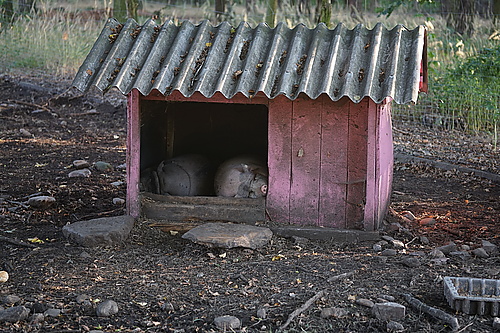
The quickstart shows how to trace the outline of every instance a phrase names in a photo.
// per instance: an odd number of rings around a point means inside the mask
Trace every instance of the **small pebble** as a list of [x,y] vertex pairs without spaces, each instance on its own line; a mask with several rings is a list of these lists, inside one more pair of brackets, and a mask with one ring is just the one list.
[[451,252],[457,251],[457,247],[455,243],[453,242],[451,242],[446,245],[436,248],[446,255],[450,253]]
[[371,308],[374,306],[374,302],[370,300],[362,298],[358,298],[360,299],[356,299],[355,303],[366,307]]
[[112,202],[113,202],[114,205],[121,205],[125,204],[125,199],[121,198],[113,198]]
[[419,257],[404,257],[402,261],[403,265],[404,265],[410,268],[415,268],[420,266],[421,264],[419,259],[417,258]]
[[373,245],[372,248],[375,252],[379,252],[382,251],[383,248],[382,247],[380,244],[377,243]]
[[492,243],[486,240],[482,240],[482,247],[489,255],[493,255],[498,254],[498,247]]
[[424,218],[419,221],[420,225],[425,226],[431,226],[436,224],[438,222],[433,218]]
[[95,163],[94,166],[98,171],[104,172],[113,170],[113,166],[107,162],[99,161]]
[[124,185],[122,184],[126,184],[122,181],[115,181],[117,182],[112,182],[111,185],[114,186],[118,187]]
[[85,178],[90,177],[91,173],[91,172],[89,169],[85,168],[83,169],[71,171],[68,175],[68,177],[73,178],[79,178],[77,177]]
[[51,206],[56,202],[55,198],[51,196],[35,196],[28,199],[28,205],[34,208],[43,209],[49,208]]
[[399,240],[396,240],[396,239],[392,241],[392,243],[395,249],[401,249],[405,248],[405,246],[403,242]]
[[116,302],[112,300],[106,300],[101,303],[97,305],[96,312],[97,316],[100,317],[108,317],[117,313],[118,313],[118,306]]
[[425,236],[420,236],[420,238],[419,239],[421,244],[426,245],[430,244],[430,243],[429,239]]
[[378,296],[380,297],[378,298],[381,298],[385,300],[390,302],[394,302],[395,301],[395,297],[391,295],[382,294]]
[[380,237],[382,238],[382,239],[388,242],[393,242],[394,240],[394,238],[390,236],[386,235],[384,235]]
[[19,296],[15,295],[5,295],[7,296],[3,296],[0,300],[0,303],[3,304],[10,305],[18,303],[22,300],[21,299]]
[[9,276],[8,272],[4,271],[0,271],[0,283],[4,283],[8,281],[9,277]]
[[346,317],[349,313],[346,309],[342,308],[337,308],[333,307],[331,308],[324,308],[321,310],[320,317],[324,319],[332,317],[335,318],[341,318]]
[[397,322],[393,321],[389,321],[387,324],[387,331],[390,332],[403,332],[405,329],[403,325]]
[[22,127],[19,131],[22,136],[27,137],[33,137],[33,134],[27,130],[23,128]]
[[76,297],[76,301],[79,305],[80,304],[86,301],[86,300],[90,300],[90,297],[86,294],[81,294]]
[[214,319],[214,323],[217,328],[221,330],[230,331],[241,328],[241,322],[239,318],[232,316],[226,315],[224,316],[218,317]]
[[394,249],[387,249],[383,250],[380,254],[380,255],[385,256],[393,256],[397,255],[397,251]]
[[485,249],[483,248],[477,248],[471,251],[476,257],[483,258],[488,258],[489,256]]
[[3,322],[9,322],[14,323],[20,321],[26,320],[28,317],[30,310],[23,306],[15,306],[6,309],[0,312],[0,323]]
[[441,251],[437,249],[433,249],[429,254],[430,257],[433,258],[445,258],[445,254]]
[[494,317],[493,320],[492,324],[493,328],[493,329],[498,330],[500,330],[500,318],[498,317]]
[[259,308],[257,311],[257,318],[264,319],[267,317],[267,312],[265,308]]
[[71,164],[77,169],[82,169],[90,167],[90,163],[85,160],[76,160]]
[[30,322],[33,324],[38,324],[44,321],[45,315],[44,317],[43,313],[34,313],[31,318]]
[[44,312],[44,316],[47,317],[57,317],[61,314],[61,310],[59,309],[48,309]]

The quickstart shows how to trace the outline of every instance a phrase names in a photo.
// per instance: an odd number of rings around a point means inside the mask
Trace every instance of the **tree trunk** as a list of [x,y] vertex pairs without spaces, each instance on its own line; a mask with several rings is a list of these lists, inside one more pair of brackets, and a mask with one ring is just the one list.
[[127,17],[127,7],[126,0],[114,0],[113,13],[114,18],[118,20],[119,22],[123,23],[126,21]]
[[215,0],[215,9],[217,22],[221,22],[224,20],[225,8],[225,4],[226,0]]
[[278,1],[276,0],[268,0],[267,10],[266,15],[266,23],[273,29],[276,25],[278,5]]
[[331,0],[322,0],[317,2],[320,4],[318,19],[318,23],[324,22],[323,23],[329,28],[331,24],[332,8]]
[[496,25],[500,23],[500,0],[493,0],[492,11],[493,17],[493,21],[494,25]]
[[446,18],[447,24],[450,28],[454,29],[458,34],[463,35],[471,36],[474,31],[475,0],[447,0],[442,2],[442,15]]

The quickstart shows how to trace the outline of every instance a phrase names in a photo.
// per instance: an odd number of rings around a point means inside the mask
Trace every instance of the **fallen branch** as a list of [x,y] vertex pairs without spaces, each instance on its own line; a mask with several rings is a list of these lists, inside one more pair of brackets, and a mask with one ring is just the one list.
[[41,109],[50,113],[54,113],[51,109],[45,106],[37,104],[25,102],[23,101],[14,100],[10,100],[8,101],[15,104],[29,106],[34,108]]
[[0,241],[6,242],[11,244],[25,247],[34,248],[38,248],[35,245],[14,239],[4,236],[0,235]]
[[405,300],[412,306],[418,310],[428,314],[450,325],[453,331],[457,331],[460,327],[457,318],[452,316],[444,311],[434,308],[425,304],[419,300],[415,298],[409,294],[402,294]]
[[345,278],[352,276],[355,272],[356,271],[352,271],[344,273],[334,276],[333,276],[327,279],[327,282],[334,282],[339,280]]
[[315,302],[325,294],[325,290],[321,290],[312,297],[305,302],[301,307],[293,311],[288,317],[285,323],[279,327],[278,331],[284,330],[285,328],[289,326],[292,321],[298,316],[305,311]]

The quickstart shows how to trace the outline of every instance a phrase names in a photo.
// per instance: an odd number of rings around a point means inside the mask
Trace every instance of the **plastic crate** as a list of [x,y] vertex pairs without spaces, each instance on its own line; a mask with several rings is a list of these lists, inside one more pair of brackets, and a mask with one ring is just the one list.
[[500,280],[460,277],[444,277],[444,294],[449,304],[454,310],[463,312],[467,314],[489,315],[498,316],[500,312]]

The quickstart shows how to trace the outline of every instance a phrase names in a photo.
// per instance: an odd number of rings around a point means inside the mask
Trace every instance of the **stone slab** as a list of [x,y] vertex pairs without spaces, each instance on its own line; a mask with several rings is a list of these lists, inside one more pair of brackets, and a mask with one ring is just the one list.
[[269,228],[259,227],[243,224],[221,223],[207,223],[192,229],[184,234],[182,238],[190,240],[196,243],[211,247],[231,248],[240,247],[255,249],[259,248],[265,245],[271,240],[273,233]]
[[118,245],[127,239],[128,236],[134,225],[134,218],[124,214],[123,216],[107,217],[72,223],[63,227],[62,232],[67,239],[83,246],[89,247]]

